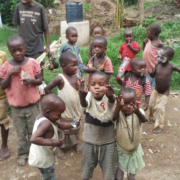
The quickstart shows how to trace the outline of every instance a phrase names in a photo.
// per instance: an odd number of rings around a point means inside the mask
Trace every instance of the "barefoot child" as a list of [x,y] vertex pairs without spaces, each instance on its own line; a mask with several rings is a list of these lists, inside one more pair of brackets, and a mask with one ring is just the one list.
[[145,94],[145,99],[144,110],[146,111],[148,108],[149,100],[151,93],[152,93],[151,88],[149,81],[146,77],[145,75],[146,71],[146,64],[144,60],[139,58],[133,58],[130,63],[132,72],[130,72],[126,73],[124,78],[120,79],[117,75],[116,78],[117,82],[122,86],[133,88],[136,92],[137,97],[137,101],[140,103],[141,102],[141,98],[143,93]]
[[174,54],[174,50],[172,48],[168,47],[164,47],[163,49],[158,52],[158,57],[157,59],[158,63],[155,67],[154,71],[151,70],[153,69],[149,69],[149,74],[150,72],[151,77],[155,78],[156,85],[154,90],[150,98],[149,109],[149,121],[151,122],[155,121],[155,124],[153,132],[156,134],[161,132],[163,128],[164,124],[165,112],[165,107],[168,100],[169,93],[170,89],[171,80],[173,71],[176,71],[180,73],[180,69],[176,67],[176,66],[169,63],[169,61],[173,58]]
[[[131,62],[132,59],[136,57],[136,54],[140,52],[140,48],[139,44],[135,41],[133,41],[134,35],[133,30],[131,29],[125,29],[124,34],[124,38],[126,42],[124,43],[120,46],[118,59],[122,60],[126,57],[130,59]],[[131,70],[130,61],[129,63],[127,67],[126,72]]]
[[[46,94],[50,94],[52,89],[56,87],[58,87],[58,96],[65,102],[66,106],[66,110],[62,113],[61,118],[60,117],[61,122],[71,122],[76,118],[80,118],[82,113],[82,108],[79,101],[78,84],[77,82],[78,80],[76,73],[78,66],[78,61],[75,55],[70,52],[64,52],[60,57],[60,63],[63,70],[63,72],[56,77],[53,81],[49,83],[45,89]],[[64,148],[69,147],[75,146],[77,152],[80,153],[79,137],[79,133],[80,127],[79,127],[69,130],[60,130],[60,138],[64,138],[64,144],[59,148],[59,152],[58,157],[62,159],[65,158],[64,153]]]
[[77,43],[78,32],[77,31],[74,27],[68,27],[66,30],[66,37],[68,41],[68,42],[65,43],[61,45],[60,50],[59,48],[59,53],[61,57],[61,54],[67,51],[71,52],[77,57],[78,61],[78,76],[80,77],[82,76],[81,67],[81,63],[83,63],[80,55],[80,49]]
[[[10,119],[8,115],[8,103],[6,93],[3,89],[0,88],[0,119],[1,133],[2,143],[0,153],[0,161],[2,161],[8,158],[10,154],[9,153],[8,145],[7,145],[9,129],[10,123]],[[5,52],[1,51],[0,52],[0,66],[4,64],[3,63],[7,61],[7,56]]]
[[[58,96],[51,94],[46,96],[42,99],[41,107],[42,111],[42,112],[37,118],[35,122],[33,130],[33,134],[30,141],[32,143],[30,148],[29,161],[29,165],[35,167],[37,167],[41,173],[41,179],[44,180],[57,180],[56,176],[55,175],[55,157],[54,152],[55,148],[63,144],[63,139],[59,139],[58,136],[58,131],[57,127],[61,129],[69,129],[74,127],[69,123],[64,123],[59,121],[61,114],[65,111],[66,107],[64,103]],[[78,127],[80,122],[76,122],[76,124]]]
[[159,40],[159,37],[158,37],[161,32],[161,26],[157,23],[152,23],[154,24],[150,24],[147,29],[147,34],[148,38],[144,39],[143,44],[143,51],[144,49],[143,56],[144,61],[145,59],[146,65],[146,75],[150,82],[152,88],[156,87],[155,86],[155,79],[150,76],[149,75],[148,69],[150,68],[154,70],[156,63],[157,65],[157,61],[158,51],[163,47],[163,43]]
[[7,89],[7,97],[8,101],[11,106],[12,116],[14,127],[17,135],[18,157],[18,165],[25,165],[29,152],[29,140],[30,140],[35,119],[39,113],[38,100],[39,102],[40,96],[38,90],[38,85],[42,84],[41,76],[41,72],[40,65],[35,60],[31,58],[27,58],[25,55],[26,48],[23,40],[21,36],[14,35],[14,36],[9,37],[7,43],[8,49],[11,54],[13,58],[10,60],[5,62],[0,68],[1,88],[3,89]]
[[124,174],[124,172],[127,172],[128,176],[128,180],[135,180],[135,176],[138,171],[142,169],[145,165],[145,164],[142,157],[143,155],[144,154],[140,143],[142,131],[142,123],[146,122],[147,120],[144,112],[141,108],[140,110],[136,101],[136,92],[131,88],[125,87],[120,90],[116,107],[114,112],[114,116],[113,118],[116,124],[116,137],[118,156],[119,162],[119,166],[117,171],[116,178],[118,180],[123,180]]
[[[104,31],[100,26],[96,26],[95,28],[94,26],[93,32],[94,33],[92,33],[94,38],[97,36],[103,36],[104,35]],[[94,57],[93,44],[93,39],[90,43],[89,50],[89,60],[93,55]]]
[[103,172],[104,180],[115,180],[115,175],[117,168],[117,152],[115,140],[114,126],[112,122],[113,114],[113,110],[115,103],[115,99],[114,92],[110,85],[108,85],[109,78],[106,74],[100,71],[96,71],[98,72],[93,73],[90,80],[90,86],[89,84],[90,91],[88,92],[84,85],[84,80],[81,80],[79,92],[80,100],[82,107],[86,108],[86,113],[83,137],[84,142],[82,146],[82,162],[81,171],[83,180],[88,180],[92,178],[94,169],[97,166],[98,162]]

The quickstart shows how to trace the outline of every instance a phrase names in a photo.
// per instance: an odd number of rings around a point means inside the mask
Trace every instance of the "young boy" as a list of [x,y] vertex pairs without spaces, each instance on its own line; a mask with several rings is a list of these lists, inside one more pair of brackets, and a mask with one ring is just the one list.
[[[61,114],[65,111],[66,107],[64,103],[58,96],[52,94],[44,97],[42,100],[41,106],[42,112],[38,117],[35,122],[33,130],[33,134],[30,141],[32,143],[30,148],[29,161],[29,165],[35,167],[36,167],[40,170],[41,174],[41,180],[45,180],[49,179],[56,180],[54,163],[55,165],[54,147],[57,147],[63,144],[63,139],[59,139],[58,136],[58,131],[57,127],[61,129],[69,129],[74,127],[69,123],[64,123],[59,121]],[[76,124],[78,127],[80,122],[76,122]]]
[[[3,89],[0,88],[0,120],[1,132],[2,144],[0,152],[0,161],[2,161],[8,158],[10,154],[9,153],[8,145],[7,145],[9,129],[10,123],[10,119],[8,115],[8,103],[6,93]],[[5,52],[1,51],[0,52],[0,66],[4,64],[7,60],[7,56]]]
[[141,141],[142,127],[142,123],[146,122],[147,120],[144,111],[138,107],[138,103],[136,101],[136,94],[135,90],[131,88],[125,87],[120,90],[116,107],[114,113],[113,121],[114,120],[116,124],[116,137],[118,156],[119,162],[119,166],[117,171],[116,178],[118,180],[123,180],[124,174],[124,172],[127,172],[128,176],[128,180],[135,180],[135,176],[138,171],[142,169],[145,165],[145,164],[142,157],[144,153],[143,152],[140,142]]
[[65,43],[61,45],[60,50],[59,48],[59,53],[61,57],[61,54],[68,51],[71,52],[77,57],[78,61],[78,76],[80,77],[82,76],[81,67],[82,62],[83,64],[80,54],[80,49],[77,43],[76,44],[77,40],[78,34],[77,30],[73,27],[68,27],[66,30],[66,37],[68,41],[68,42]]
[[161,132],[163,128],[164,124],[165,112],[165,107],[168,100],[169,93],[170,89],[170,85],[173,71],[176,71],[180,73],[180,69],[176,67],[176,66],[169,63],[169,61],[173,58],[174,54],[174,50],[172,48],[168,47],[164,47],[163,49],[158,52],[158,57],[157,59],[158,63],[155,67],[154,71],[151,70],[153,69],[149,69],[149,73],[153,79],[155,76],[155,80],[156,84],[155,89],[152,94],[150,98],[149,109],[149,119],[150,123],[154,121],[155,119],[155,124],[153,132],[156,134]]
[[8,49],[11,54],[13,58],[10,60],[5,62],[0,68],[1,88],[3,89],[7,89],[7,97],[8,101],[11,106],[12,117],[14,126],[17,136],[18,160],[18,165],[24,166],[28,157],[29,151],[29,140],[30,140],[35,119],[39,113],[39,108],[38,103],[40,96],[38,89],[38,85],[42,84],[41,75],[41,71],[40,66],[35,60],[31,58],[27,58],[25,55],[26,50],[24,42],[21,36],[15,35],[10,37],[9,36],[7,43]]
[[120,79],[120,78],[116,76],[116,79],[118,83],[122,86],[133,88],[136,92],[137,98],[138,103],[141,103],[141,99],[143,92],[145,95],[145,99],[144,110],[145,112],[148,108],[149,101],[151,93],[152,93],[151,88],[149,81],[146,77],[145,75],[146,71],[146,64],[144,60],[140,58],[133,58],[130,63],[132,72],[130,72],[126,73],[124,78]]
[[89,87],[90,91],[88,92],[84,85],[84,80],[81,79],[79,92],[80,100],[82,107],[86,108],[86,113],[83,137],[84,142],[82,146],[82,164],[81,168],[82,174],[82,180],[89,180],[93,175],[94,168],[99,164],[103,172],[104,180],[114,180],[117,168],[117,152],[115,140],[114,126],[112,122],[113,115],[113,111],[115,100],[114,92],[110,85],[108,85],[109,78],[106,74],[100,71],[96,71],[98,72],[93,73],[91,77]]
[[155,86],[155,79],[149,76],[149,74],[148,69],[150,68],[154,70],[156,63],[157,65],[157,61],[158,51],[163,47],[163,43],[159,40],[159,37],[158,37],[161,32],[161,26],[157,23],[152,23],[154,24],[150,24],[147,29],[147,34],[148,38],[144,39],[143,44],[143,51],[144,49],[143,56],[144,61],[145,59],[146,65],[146,71],[147,77],[149,80],[152,88],[156,87]]
[[96,55],[90,59],[87,66],[90,67],[84,72],[90,73],[90,74],[95,72],[99,70],[105,72],[108,76],[110,80],[111,75],[113,72],[113,67],[112,63],[110,59],[106,54],[107,46],[107,39],[105,37],[101,36],[96,36],[93,41],[93,50]]
[[[132,29],[125,29],[124,34],[124,38],[126,42],[122,44],[119,50],[119,54],[118,59],[122,60],[126,57],[130,59],[130,61],[134,58],[135,58],[137,53],[139,53],[141,49],[140,48],[139,44],[135,41],[133,41],[134,37],[134,34]],[[126,71],[131,71],[131,69],[130,62],[127,67]]]
[[[78,82],[78,78],[76,74],[76,73],[78,66],[78,61],[76,56],[70,52],[66,52],[61,55],[59,60],[62,68],[63,72],[56,77],[53,81],[49,83],[45,89],[46,94],[50,94],[52,89],[56,87],[58,87],[58,96],[65,102],[66,106],[66,110],[62,113],[61,118],[61,122],[71,122],[76,118],[80,118],[82,113],[82,108],[79,101]],[[77,153],[80,153],[79,137],[79,133],[80,127],[79,127],[69,130],[60,130],[60,137],[65,139],[64,143],[61,147],[60,145],[58,156],[61,160],[65,158],[64,152],[64,148],[69,147],[75,146]]]
[[[94,33],[92,33],[94,38],[97,36],[103,36],[104,35],[104,31],[100,26],[96,26],[95,28],[94,26],[93,32]],[[93,47],[93,39],[90,43],[89,50],[89,60],[93,55],[94,57],[95,52],[94,54]]]

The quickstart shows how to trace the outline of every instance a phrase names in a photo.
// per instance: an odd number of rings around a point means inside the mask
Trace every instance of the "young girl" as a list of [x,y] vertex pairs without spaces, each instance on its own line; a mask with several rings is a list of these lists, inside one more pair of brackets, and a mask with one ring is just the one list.
[[19,36],[15,35],[10,37],[7,42],[8,48],[13,58],[13,59],[5,62],[0,68],[1,86],[2,89],[7,89],[7,95],[8,101],[11,106],[12,116],[14,127],[17,135],[18,149],[18,165],[25,165],[26,161],[28,157],[30,140],[32,133],[33,126],[36,118],[39,113],[38,103],[40,96],[38,89],[38,85],[42,84],[41,75],[41,71],[40,66],[35,60],[31,58],[27,58],[25,55],[25,49],[26,51],[25,45],[23,39]]
[[155,87],[155,78],[150,77],[149,74],[148,69],[150,69],[154,70],[156,63],[157,65],[157,61],[158,51],[163,47],[163,43],[159,40],[159,37],[158,37],[161,32],[161,26],[159,24],[155,23],[151,24],[150,24],[147,29],[147,34],[148,38],[144,39],[143,44],[143,51],[144,49],[143,55],[143,59],[145,60],[147,68],[146,69],[147,78],[149,79],[151,86],[151,87]]
[[[140,52],[140,48],[139,44],[135,41],[133,41],[134,36],[133,31],[132,29],[125,29],[124,34],[124,38],[126,42],[124,43],[120,46],[118,59],[122,60],[126,57],[130,59],[131,62],[132,59],[136,57],[136,54]],[[129,63],[127,67],[126,72],[131,70],[130,61]]]
[[[76,118],[80,118],[82,113],[82,109],[79,101],[78,88],[78,78],[76,74],[78,63],[78,61],[75,55],[70,52],[64,52],[60,57],[60,63],[63,70],[63,72],[56,77],[53,81],[49,83],[45,89],[46,94],[50,94],[52,89],[56,87],[58,87],[58,96],[65,102],[66,106],[66,110],[62,113],[61,118],[60,117],[61,122],[71,122]],[[66,147],[70,147],[75,146],[77,152],[80,153],[79,137],[79,133],[80,127],[79,127],[69,130],[60,130],[60,137],[64,139],[64,144],[59,148],[59,152],[58,157],[62,159],[65,158],[64,152],[64,148]]]
[[121,79],[120,78],[116,76],[116,79],[118,83],[122,86],[130,87],[134,89],[135,90],[137,95],[137,99],[140,104],[141,101],[141,97],[144,92],[145,96],[145,101],[144,110],[146,111],[148,108],[149,101],[151,93],[152,93],[151,88],[149,81],[146,77],[145,74],[146,68],[146,64],[144,60],[139,58],[134,58],[130,63],[132,72],[130,72],[126,73],[125,77]]
[[66,37],[68,41],[68,42],[65,43],[61,45],[60,50],[59,48],[59,53],[61,57],[61,54],[67,51],[71,52],[77,57],[78,61],[78,76],[80,77],[82,76],[81,65],[83,63],[80,55],[80,49],[77,43],[76,44],[77,40],[78,34],[77,30],[73,27],[68,27],[66,30]]
[[123,180],[124,175],[124,171],[128,173],[128,180],[134,180],[135,178],[136,173],[140,170],[145,166],[145,164],[142,157],[144,153],[143,154],[142,148],[140,143],[142,131],[142,123],[146,122],[147,120],[144,112],[141,108],[140,110],[136,101],[136,93],[134,89],[125,87],[120,90],[116,107],[114,112],[114,116],[113,118],[116,124],[116,137],[118,156],[119,161],[119,165],[116,176],[116,179],[121,180]]
[[[92,34],[94,38],[97,36],[103,36],[104,35],[104,31],[102,27],[98,26],[96,26],[95,28],[94,26],[93,33]],[[93,44],[93,39],[90,43],[89,50],[89,60],[93,55],[94,57]]]

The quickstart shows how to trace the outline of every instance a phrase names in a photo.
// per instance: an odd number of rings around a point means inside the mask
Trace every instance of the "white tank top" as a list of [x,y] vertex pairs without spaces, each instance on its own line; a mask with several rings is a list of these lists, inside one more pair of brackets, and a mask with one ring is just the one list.
[[[46,168],[50,167],[55,164],[55,156],[53,151],[54,147],[50,146],[42,146],[34,144],[31,144],[29,156],[29,158],[28,162],[30,166],[41,168]],[[36,119],[33,129],[33,134],[35,133],[39,125],[42,121],[47,121],[51,122],[52,125],[54,130],[54,134],[52,138],[50,139],[58,139],[58,131],[56,126],[50,121],[47,118],[43,117],[37,120]]]

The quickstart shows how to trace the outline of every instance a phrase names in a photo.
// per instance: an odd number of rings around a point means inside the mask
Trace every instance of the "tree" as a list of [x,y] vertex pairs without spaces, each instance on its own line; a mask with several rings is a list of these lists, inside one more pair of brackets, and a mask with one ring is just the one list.
[[144,0],[138,0],[139,10],[139,20],[141,27],[144,20]]

